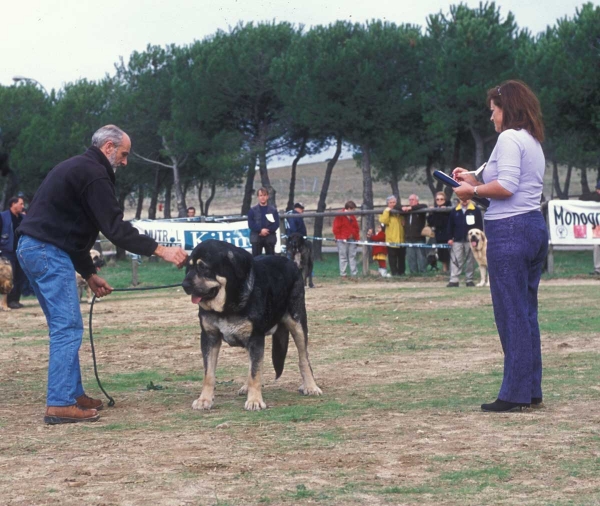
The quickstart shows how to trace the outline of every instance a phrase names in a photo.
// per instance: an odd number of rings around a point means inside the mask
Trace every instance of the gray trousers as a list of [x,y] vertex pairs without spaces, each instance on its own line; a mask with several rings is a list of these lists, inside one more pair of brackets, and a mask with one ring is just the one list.
[[600,274],[600,245],[594,245],[593,248],[593,256],[594,268],[594,272]]
[[472,253],[468,242],[454,242],[452,245],[450,257],[450,282],[454,283],[459,281],[459,277],[464,267],[465,267],[465,274],[466,282],[472,282],[474,277],[474,268],[475,266],[474,257]]
[[[427,263],[426,252],[426,248],[414,247],[408,247],[406,254],[406,260],[411,274],[422,272],[426,272]],[[420,242],[425,242],[421,241],[413,240],[415,241],[406,241],[415,243]]]
[[339,254],[340,276],[346,276],[346,270],[349,264],[350,268],[350,272],[352,276],[357,276],[358,274],[356,262],[357,244],[351,244],[340,241],[338,241],[337,244]]

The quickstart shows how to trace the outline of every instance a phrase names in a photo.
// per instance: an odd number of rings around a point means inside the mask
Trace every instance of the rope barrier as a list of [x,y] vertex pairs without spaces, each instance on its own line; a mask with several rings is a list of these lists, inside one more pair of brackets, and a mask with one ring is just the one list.
[[352,244],[372,246],[383,246],[399,248],[400,247],[405,247],[428,248],[432,249],[436,248],[449,249],[452,247],[447,244],[438,244],[416,243],[397,243],[379,242],[359,241],[339,240],[331,238],[308,236],[303,237],[306,239],[325,241],[342,242],[348,244]]
[[[105,390],[102,385],[98,375],[97,364],[93,339],[92,323],[93,309],[96,300],[96,296],[94,293],[90,307],[89,322],[89,333],[94,369],[95,376],[99,387],[109,401],[107,406],[111,407],[115,405],[115,401]],[[133,288],[113,289],[114,292],[137,291],[153,290],[177,287],[181,287],[181,284],[172,284],[174,285],[169,285],[146,287]]]

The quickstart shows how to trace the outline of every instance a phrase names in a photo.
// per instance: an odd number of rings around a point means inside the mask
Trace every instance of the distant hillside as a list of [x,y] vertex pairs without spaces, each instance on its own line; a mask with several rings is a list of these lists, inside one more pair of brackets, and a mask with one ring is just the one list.
[[[346,159],[338,162],[333,170],[332,178],[327,199],[327,209],[340,209],[347,200],[354,200],[359,207],[362,202],[362,175],[361,170],[353,159]],[[327,162],[298,165],[295,197],[294,201],[302,201],[307,210],[316,210]],[[239,214],[243,195],[243,184],[233,189],[217,188],[216,196],[209,209],[210,215],[222,215]],[[276,191],[277,207],[281,210],[285,209],[288,197],[291,166],[269,169],[270,182]],[[424,170],[422,176],[414,181],[400,181],[400,199],[405,203],[412,192],[418,194],[421,202],[432,205],[433,199],[428,187],[421,182],[424,178]],[[385,205],[385,198],[391,194],[391,185],[375,181],[373,187],[375,205]],[[579,176],[576,172],[571,182],[570,193],[577,196],[580,192]],[[546,169],[544,194],[548,197],[551,192],[551,167]],[[187,205],[199,208],[196,191],[189,191],[186,199]],[[257,172],[254,188],[261,187],[260,177]],[[127,219],[133,218],[134,209],[127,209],[126,214]],[[172,215],[176,214],[175,204],[173,200]],[[163,213],[158,213],[161,218]]]

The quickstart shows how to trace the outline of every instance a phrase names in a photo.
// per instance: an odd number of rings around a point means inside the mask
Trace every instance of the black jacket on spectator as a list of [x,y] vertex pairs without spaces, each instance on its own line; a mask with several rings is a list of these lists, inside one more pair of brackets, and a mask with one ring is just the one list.
[[150,256],[157,248],[157,242],[148,236],[141,234],[128,222],[123,221],[123,215],[115,194],[115,174],[106,156],[97,148],[92,146],[84,154],[73,157],[60,163],[50,171],[35,194],[25,217],[17,232],[54,245],[66,252],[70,257],[76,270],[85,278],[96,272],[89,253],[97,238],[100,231],[114,244],[136,254]]
[[[435,229],[435,240],[437,244],[447,243],[448,239],[447,232],[447,226],[449,218],[450,212],[436,212],[428,215],[427,218],[427,224]],[[442,206],[435,206],[441,208],[451,207],[446,203]]]
[[[405,238],[406,242],[424,242],[425,238],[421,234],[422,230],[425,226],[426,220],[426,213],[418,213],[416,214],[411,214],[405,215],[405,223],[404,227],[405,231]],[[417,204],[410,207],[414,211],[427,208],[427,204]]]

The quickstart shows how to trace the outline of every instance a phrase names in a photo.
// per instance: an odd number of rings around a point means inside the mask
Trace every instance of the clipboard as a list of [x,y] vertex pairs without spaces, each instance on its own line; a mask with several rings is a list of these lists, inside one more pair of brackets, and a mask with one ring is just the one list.
[[[460,183],[451,177],[444,173],[436,169],[433,173],[434,178],[443,183],[447,186],[454,188],[460,186]],[[486,198],[473,196],[471,200],[475,202],[484,209],[488,208],[490,204],[490,200]]]

